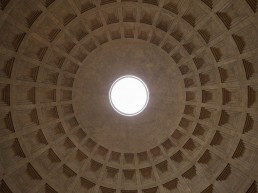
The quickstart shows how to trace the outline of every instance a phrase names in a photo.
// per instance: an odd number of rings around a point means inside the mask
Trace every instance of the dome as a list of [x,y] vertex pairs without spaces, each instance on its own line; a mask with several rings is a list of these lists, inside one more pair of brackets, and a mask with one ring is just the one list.
[[[258,0],[67,0],[0,0],[0,85],[1,89],[0,110],[0,192],[7,193],[196,193],[257,193],[258,171],[258,27]],[[142,108],[129,116],[118,109],[111,97],[112,88],[122,78],[129,75],[141,81],[146,89],[146,100]]]

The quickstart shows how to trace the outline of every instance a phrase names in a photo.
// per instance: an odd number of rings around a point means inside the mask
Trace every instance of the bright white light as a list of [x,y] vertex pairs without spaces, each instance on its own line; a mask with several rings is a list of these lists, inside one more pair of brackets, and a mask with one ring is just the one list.
[[117,79],[112,85],[109,92],[109,96],[110,102],[113,108],[119,113],[126,116],[132,116],[136,115],[140,113],[144,110],[147,105],[149,98],[149,92],[147,87],[143,81],[139,78],[131,75],[127,75]]

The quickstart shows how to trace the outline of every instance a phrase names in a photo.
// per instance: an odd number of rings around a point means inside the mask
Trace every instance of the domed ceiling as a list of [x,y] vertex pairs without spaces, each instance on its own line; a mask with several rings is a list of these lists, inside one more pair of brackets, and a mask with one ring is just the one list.
[[[0,193],[194,193],[257,193],[258,171],[258,0],[0,0],[0,7],[0,151]],[[143,112],[131,118],[119,114],[111,107],[109,99],[109,90],[115,79],[128,74],[141,78],[149,88],[149,103]]]

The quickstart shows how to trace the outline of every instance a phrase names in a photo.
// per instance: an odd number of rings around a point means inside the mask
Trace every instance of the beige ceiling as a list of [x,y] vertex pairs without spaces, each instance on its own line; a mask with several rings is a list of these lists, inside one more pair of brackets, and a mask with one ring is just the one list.
[[[0,107],[0,193],[194,193],[257,193],[258,171],[258,0],[0,0],[0,86],[1,90]],[[132,74],[144,80],[150,91],[150,101],[145,111],[134,117],[124,117],[114,111],[108,102],[108,92],[111,85],[117,78],[127,74]]]

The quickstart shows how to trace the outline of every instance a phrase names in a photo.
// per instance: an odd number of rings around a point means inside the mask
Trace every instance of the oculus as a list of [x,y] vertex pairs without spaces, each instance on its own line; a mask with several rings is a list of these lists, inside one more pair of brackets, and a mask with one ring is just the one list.
[[135,76],[131,75],[127,75],[121,77],[116,80],[115,81],[112,85],[109,92],[109,97],[110,103],[114,110],[118,113],[125,116],[133,116],[137,115],[142,112],[143,112],[147,105],[149,100],[149,92],[147,87],[145,83],[139,78]]

